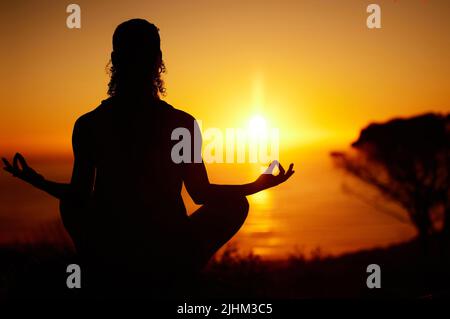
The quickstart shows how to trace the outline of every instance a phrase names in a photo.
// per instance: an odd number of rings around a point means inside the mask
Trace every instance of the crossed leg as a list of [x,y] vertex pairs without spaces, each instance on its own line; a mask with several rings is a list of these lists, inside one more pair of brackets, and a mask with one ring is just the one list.
[[225,200],[209,202],[205,204],[197,210],[190,216],[191,228],[191,233],[193,237],[194,252],[197,266],[201,268],[205,265],[212,256],[227,242],[236,234],[243,224],[247,217],[249,209],[249,205],[245,196],[229,198]]
[[[196,272],[202,269],[213,255],[236,234],[243,224],[247,217],[249,209],[249,205],[245,196],[240,197],[231,197],[221,201],[211,201],[206,203],[192,214],[189,216],[189,231],[192,240],[186,242],[190,247],[184,246],[181,252],[181,260],[176,264],[168,264],[166,270],[171,273],[169,268],[174,267],[179,270],[183,268],[183,263],[186,263],[188,273],[180,272],[181,277],[171,278],[176,281],[180,279],[185,279],[189,280],[189,273],[193,270]],[[82,238],[79,234],[82,234],[84,229],[77,219],[71,218],[79,215],[74,213],[79,212],[78,207],[69,202],[61,202],[60,208],[63,221],[66,228],[69,232],[78,248]],[[108,279],[111,279],[106,275],[102,275],[103,269],[99,272],[95,272],[98,267],[94,267],[93,274],[94,281],[90,285],[94,296],[97,293],[108,295],[108,288],[102,286],[104,282],[96,276],[100,274]],[[170,286],[164,280],[164,285],[168,290],[167,294],[171,294],[175,292],[170,290]],[[137,295],[141,292],[138,285],[134,288]],[[126,279],[132,282],[138,282],[138,280]],[[159,295],[163,293],[161,290],[157,290]],[[114,294],[117,290],[110,290]],[[167,278],[161,274],[162,279]],[[188,277],[184,278],[187,273]]]

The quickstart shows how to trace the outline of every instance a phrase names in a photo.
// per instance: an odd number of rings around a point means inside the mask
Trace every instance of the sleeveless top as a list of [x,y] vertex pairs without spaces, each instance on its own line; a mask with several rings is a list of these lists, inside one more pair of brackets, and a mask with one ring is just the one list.
[[[193,145],[194,139],[194,117],[173,107],[162,100],[149,102],[148,105],[137,105],[119,98],[111,98],[102,102],[100,106],[79,118],[75,125],[73,138],[79,140],[80,150],[96,168],[96,174],[92,199],[88,208],[83,213],[83,249],[88,258],[107,261],[119,256],[121,261],[135,266],[140,262],[144,267],[146,259],[153,265],[159,260],[170,258],[189,241],[188,217],[181,195],[181,191],[184,171],[189,163],[175,164],[171,158],[171,149],[179,141],[171,139],[172,130],[183,126],[190,131]],[[155,258],[143,258],[150,255]]]

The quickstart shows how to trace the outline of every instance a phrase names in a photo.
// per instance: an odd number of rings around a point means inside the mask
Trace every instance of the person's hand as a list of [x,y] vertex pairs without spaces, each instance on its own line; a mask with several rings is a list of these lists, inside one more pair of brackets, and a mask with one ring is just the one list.
[[[292,162],[289,166],[287,172],[278,161],[273,161],[266,170],[255,182],[261,190],[273,187],[280,184],[284,182],[288,179],[293,175],[295,171],[293,169],[294,164]],[[278,166],[279,174],[273,176],[273,171],[276,166]]]
[[12,174],[12,175],[21,179],[24,181],[33,185],[37,185],[44,180],[44,177],[38,173],[30,167],[29,167],[24,158],[20,153],[16,153],[13,159],[12,165],[6,158],[1,158],[5,166],[4,170]]

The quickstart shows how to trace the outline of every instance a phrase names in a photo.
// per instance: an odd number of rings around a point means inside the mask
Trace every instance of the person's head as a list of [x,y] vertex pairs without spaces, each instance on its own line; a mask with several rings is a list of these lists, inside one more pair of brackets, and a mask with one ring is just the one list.
[[155,99],[165,92],[164,85],[160,75],[165,71],[160,45],[159,29],[154,25],[143,19],[131,19],[120,24],[116,29],[113,35],[113,50],[111,54],[110,81],[108,87],[108,95],[113,96],[120,94],[150,92]]

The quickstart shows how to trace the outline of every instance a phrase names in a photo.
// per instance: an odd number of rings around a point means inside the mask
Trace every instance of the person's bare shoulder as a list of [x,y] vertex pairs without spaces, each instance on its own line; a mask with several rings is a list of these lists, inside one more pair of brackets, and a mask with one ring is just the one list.
[[163,102],[168,109],[170,113],[170,117],[172,122],[178,126],[181,127],[185,127],[189,129],[191,129],[196,121],[196,118],[192,115],[180,109],[176,108],[169,104],[165,102]]
[[111,98],[105,100],[103,100],[100,105],[96,106],[95,108],[88,112],[80,116],[77,120],[77,122],[79,121],[82,123],[88,123],[99,119],[108,115],[112,110],[112,106],[113,102]]
[[96,106],[93,110],[86,113],[80,116],[75,122],[74,129],[77,130],[85,130],[94,125],[96,121],[105,116],[108,112],[111,107],[111,99],[107,99],[103,101],[102,101],[100,105]]

